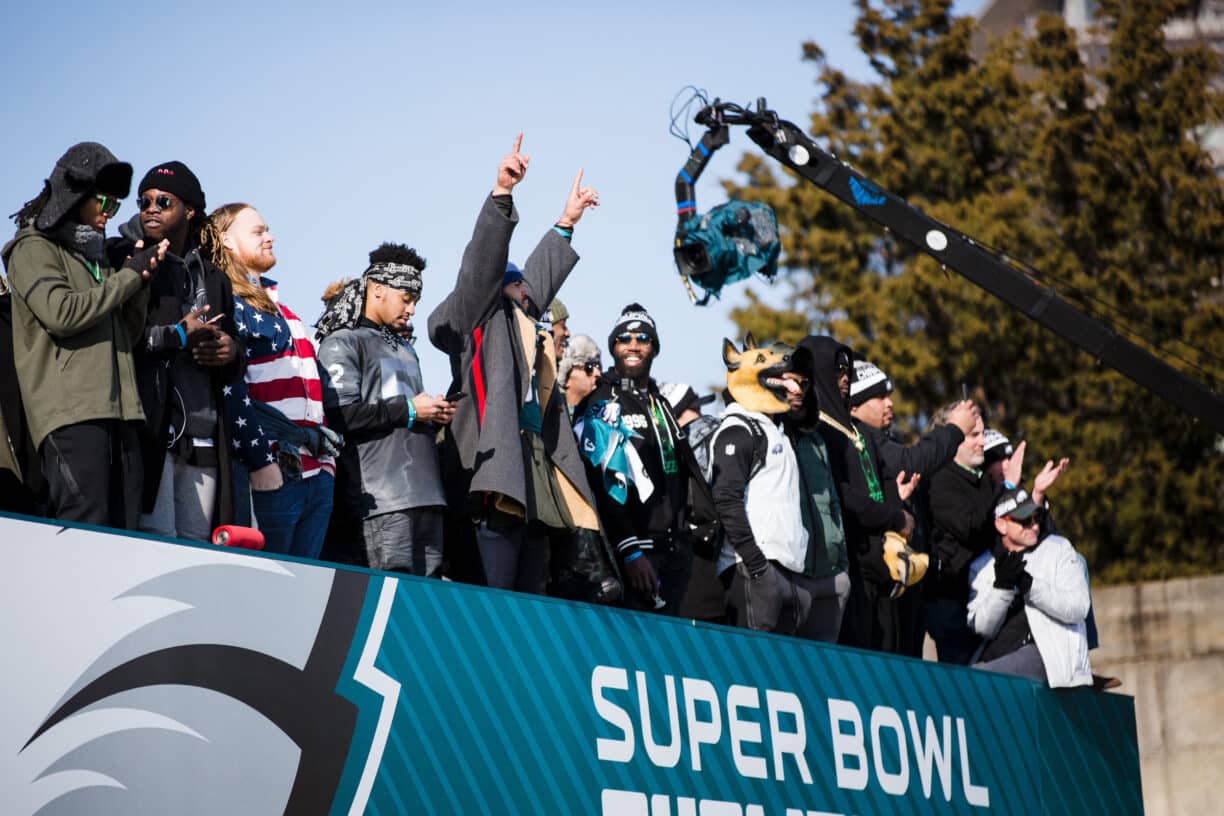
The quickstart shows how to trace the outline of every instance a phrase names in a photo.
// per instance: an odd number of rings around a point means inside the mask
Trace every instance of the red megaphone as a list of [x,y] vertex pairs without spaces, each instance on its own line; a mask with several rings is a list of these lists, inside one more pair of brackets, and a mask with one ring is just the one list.
[[212,537],[212,543],[218,546],[227,547],[233,547],[251,550],[262,550],[265,545],[265,539],[263,533],[256,529],[249,527],[234,525],[224,525],[215,530]]

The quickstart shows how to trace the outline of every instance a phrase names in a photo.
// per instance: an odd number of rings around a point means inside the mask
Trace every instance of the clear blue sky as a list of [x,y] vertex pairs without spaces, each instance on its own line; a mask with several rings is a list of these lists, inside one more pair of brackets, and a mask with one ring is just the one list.
[[[329,280],[361,274],[368,251],[385,239],[414,245],[429,261],[416,322],[426,384],[433,392],[445,389],[449,376],[445,358],[423,337],[426,316],[451,287],[480,203],[492,187],[497,164],[520,129],[532,168],[514,196],[522,217],[510,255],[520,262],[559,215],[573,175],[580,166],[603,202],[579,223],[573,243],[582,258],[561,294],[571,311],[570,329],[604,340],[622,306],[637,299],[657,317],[663,345],[655,377],[707,386],[723,380],[719,340],[735,331],[727,312],[743,299],[743,286],[726,289],[721,303],[701,309],[691,306],[672,262],[673,180],[689,149],[668,134],[668,104],[687,83],[743,104],[763,95],[784,117],[804,125],[817,94],[813,68],[799,60],[804,39],[819,42],[833,64],[862,79],[871,75],[850,33],[856,12],[851,0],[675,4],[629,0],[617,4],[495,3],[478,0],[461,3],[283,3],[99,4],[67,0],[55,3],[5,3],[0,62],[5,85],[0,207],[7,216],[38,191],[59,155],[73,142],[98,140],[134,166],[136,180],[154,163],[179,158],[201,178],[211,208],[236,199],[255,204],[273,229],[283,300],[312,323],[320,311],[319,296]],[[712,162],[697,191],[701,211],[724,200],[717,180],[732,177],[738,156],[755,146],[741,132]],[[136,211],[134,187],[109,232]]]

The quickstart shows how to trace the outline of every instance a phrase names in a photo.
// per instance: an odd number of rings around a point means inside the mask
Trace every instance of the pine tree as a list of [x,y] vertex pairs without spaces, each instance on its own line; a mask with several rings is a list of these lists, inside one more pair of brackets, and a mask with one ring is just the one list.
[[[886,0],[876,7],[862,0],[855,33],[880,80],[857,83],[829,65],[815,43],[804,44],[805,58],[817,67],[821,104],[810,120],[810,134],[880,186],[1034,270],[1037,278],[1086,311],[1132,331],[1125,336],[1220,392],[1224,349],[1224,184],[1199,140],[1203,125],[1224,120],[1224,99],[1210,85],[1220,68],[1217,56],[1205,47],[1169,52],[1161,25],[1193,4],[1176,0],[1102,0],[1098,5],[1107,58],[1099,70],[1086,69],[1076,37],[1057,16],[1043,16],[1027,39],[1018,32],[988,45],[974,58],[975,21],[950,16],[950,0]],[[763,309],[749,292],[749,304],[732,315],[742,329],[793,341],[809,330],[832,333],[881,366],[897,384],[897,413],[904,428],[920,430],[930,412],[957,397],[964,382],[987,411],[987,425],[1028,441],[1028,477],[1049,457],[1069,455],[1073,463],[1052,496],[1057,522],[1089,560],[1096,581],[1133,580],[1224,569],[1224,550],[1215,541],[1224,521],[1224,445],[1213,432],[972,285],[891,237],[872,222],[810,184],[779,179],[768,159],[751,152],[739,164],[748,182],[725,185],[733,196],[767,202],[779,217],[786,268],[799,283],[789,311]]]

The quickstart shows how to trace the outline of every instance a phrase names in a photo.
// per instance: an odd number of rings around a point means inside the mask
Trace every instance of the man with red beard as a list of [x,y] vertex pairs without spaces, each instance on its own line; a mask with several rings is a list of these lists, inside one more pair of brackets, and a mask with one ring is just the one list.
[[229,406],[252,407],[258,419],[255,424],[238,415],[234,422],[235,450],[240,449],[249,469],[255,519],[265,538],[265,551],[316,558],[321,550],[333,504],[334,464],[340,440],[325,424],[321,382],[314,347],[298,315],[279,302],[276,282],[263,276],[276,264],[272,235],[259,212],[246,203],[231,203],[214,210],[202,234],[202,243],[210,251],[212,261],[227,274],[234,291],[233,309],[242,351],[246,358],[245,392],[240,386],[225,391]]

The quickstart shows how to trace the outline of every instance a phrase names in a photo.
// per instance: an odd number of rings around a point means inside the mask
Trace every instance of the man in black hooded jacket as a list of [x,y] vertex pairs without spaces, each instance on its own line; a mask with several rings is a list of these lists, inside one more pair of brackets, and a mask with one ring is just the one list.
[[847,548],[849,554],[851,590],[839,638],[841,644],[894,653],[898,650],[898,622],[896,605],[889,595],[894,582],[883,556],[883,534],[893,530],[907,537],[913,529],[913,519],[901,504],[917,484],[900,474],[896,481],[883,479],[880,455],[872,439],[858,431],[850,414],[848,398],[852,356],[851,348],[827,336],[807,336],[798,344],[812,356],[812,386],[819,408],[819,434],[824,438],[842,509]]

